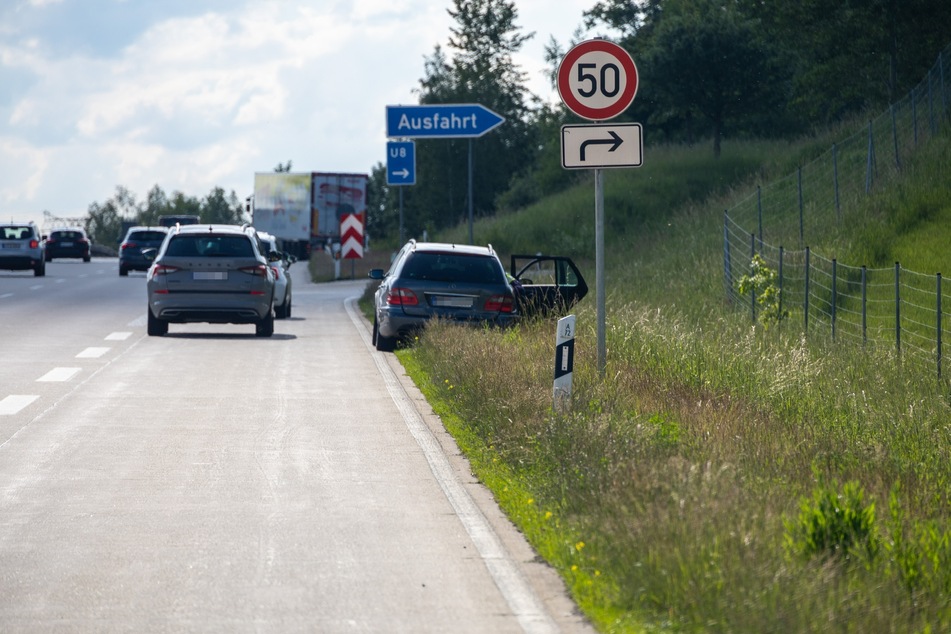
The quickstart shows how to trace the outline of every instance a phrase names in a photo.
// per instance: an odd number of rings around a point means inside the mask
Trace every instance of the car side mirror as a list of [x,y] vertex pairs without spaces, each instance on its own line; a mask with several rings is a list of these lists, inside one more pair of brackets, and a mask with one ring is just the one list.
[[383,269],[371,269],[368,274],[369,278],[377,280],[382,280],[384,277],[384,273]]
[[145,248],[141,250],[142,256],[152,263],[157,255],[157,249],[150,247],[149,248]]

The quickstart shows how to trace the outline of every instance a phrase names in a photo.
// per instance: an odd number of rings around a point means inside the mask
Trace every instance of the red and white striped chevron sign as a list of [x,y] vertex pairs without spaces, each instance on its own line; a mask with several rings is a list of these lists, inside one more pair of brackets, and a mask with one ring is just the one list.
[[341,255],[342,259],[359,259],[363,257],[364,229],[363,218],[363,214],[346,214],[341,217],[340,235],[341,237]]

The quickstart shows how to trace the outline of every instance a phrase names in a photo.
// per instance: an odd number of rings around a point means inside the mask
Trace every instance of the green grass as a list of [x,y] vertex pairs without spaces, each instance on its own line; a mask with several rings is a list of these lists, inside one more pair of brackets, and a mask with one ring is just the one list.
[[[762,175],[779,175],[824,144],[813,139],[797,144],[766,143],[725,146],[722,164],[694,148],[647,148],[644,169],[609,173],[605,215],[614,218],[607,245],[607,370],[597,373],[594,301],[588,297],[579,306],[573,396],[568,411],[556,414],[551,406],[554,323],[536,320],[504,332],[434,324],[400,358],[471,460],[475,472],[544,558],[560,572],[580,607],[603,632],[942,632],[951,628],[951,389],[929,369],[901,362],[887,346],[861,346],[803,334],[793,318],[778,328],[753,327],[744,313],[725,303],[722,276],[722,210],[749,193]],[[838,225],[824,229],[831,249],[847,248],[849,254],[878,253],[884,262],[908,256],[908,267],[939,268],[949,245],[947,134],[890,188],[867,201],[851,234]],[[593,261],[593,185],[587,183],[526,210],[477,223],[476,242],[492,242],[502,253],[541,249]],[[867,250],[876,223],[890,228]]]

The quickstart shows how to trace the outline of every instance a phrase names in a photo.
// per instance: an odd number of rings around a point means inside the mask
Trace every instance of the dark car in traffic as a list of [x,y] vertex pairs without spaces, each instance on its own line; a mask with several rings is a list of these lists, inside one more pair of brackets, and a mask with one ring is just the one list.
[[[445,243],[419,243],[411,239],[397,254],[388,270],[374,269],[370,271],[370,277],[381,281],[374,295],[373,343],[378,350],[389,351],[401,340],[435,317],[465,323],[505,327],[530,314],[555,311],[573,304],[586,294],[587,288],[581,275],[570,259],[562,257],[534,256],[528,261],[518,260],[522,269],[509,277],[491,245],[483,247]],[[528,274],[537,275],[538,281],[526,277],[524,281],[519,278]]]
[[70,258],[81,259],[87,263],[91,261],[91,244],[84,230],[78,228],[54,229],[45,239],[45,261],[50,262],[56,258]]
[[133,226],[129,228],[119,246],[118,263],[118,271],[120,276],[127,276],[130,270],[147,271],[151,265],[152,261],[143,254],[143,249],[159,249],[168,232],[168,227]]

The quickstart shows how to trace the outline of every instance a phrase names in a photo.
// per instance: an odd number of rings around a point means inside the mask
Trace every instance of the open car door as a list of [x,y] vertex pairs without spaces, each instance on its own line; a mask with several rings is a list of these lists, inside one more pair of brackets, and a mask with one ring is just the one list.
[[579,301],[587,294],[588,288],[579,270],[570,258],[561,256],[525,255],[511,255],[511,274],[515,281],[512,285],[515,292],[517,308],[522,315],[538,315],[565,314],[569,308]]

